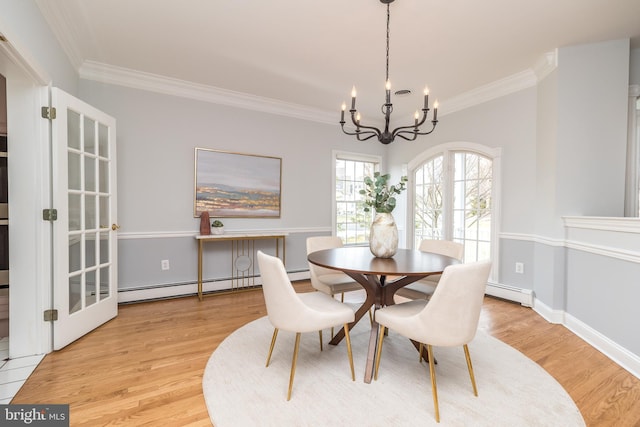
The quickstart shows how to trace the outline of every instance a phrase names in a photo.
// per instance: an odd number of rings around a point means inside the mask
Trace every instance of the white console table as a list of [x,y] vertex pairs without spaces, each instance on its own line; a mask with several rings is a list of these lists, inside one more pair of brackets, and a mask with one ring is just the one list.
[[194,236],[198,244],[198,296],[201,301],[203,297],[203,247],[205,243],[210,242],[231,241],[232,245],[232,282],[231,291],[246,290],[255,288],[255,240],[275,240],[276,248],[276,256],[280,257],[280,240],[282,243],[282,261],[285,262],[285,238],[289,233],[237,233],[229,232],[224,234],[214,235],[200,235]]

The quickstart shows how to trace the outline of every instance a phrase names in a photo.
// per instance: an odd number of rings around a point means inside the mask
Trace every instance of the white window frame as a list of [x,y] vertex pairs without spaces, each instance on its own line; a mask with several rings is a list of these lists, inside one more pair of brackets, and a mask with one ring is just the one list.
[[640,85],[630,85],[629,90],[628,119],[628,134],[627,153],[626,174],[625,197],[625,217],[640,217],[640,105]]
[[[501,148],[488,147],[483,145],[469,142],[451,142],[436,146],[419,154],[408,163],[408,175],[409,181],[407,186],[408,194],[407,193],[409,207],[406,219],[407,226],[406,237],[407,244],[414,247],[415,209],[416,198],[415,193],[415,171],[436,155],[443,155],[443,167],[450,171],[453,166],[450,160],[456,152],[472,152],[486,157],[492,160],[492,195],[491,218],[492,225],[491,238],[491,259],[493,266],[490,281],[494,281],[498,277],[499,267],[499,240],[501,220],[500,216],[501,174]],[[446,197],[442,204],[446,221],[450,221],[451,214],[451,207],[450,198]],[[452,181],[446,181],[444,185],[444,191],[447,196],[453,193]]]
[[337,236],[337,211],[336,188],[336,159],[367,162],[377,163],[377,171],[382,170],[382,156],[370,155],[359,153],[348,152],[336,150],[332,150],[332,225],[332,235]]

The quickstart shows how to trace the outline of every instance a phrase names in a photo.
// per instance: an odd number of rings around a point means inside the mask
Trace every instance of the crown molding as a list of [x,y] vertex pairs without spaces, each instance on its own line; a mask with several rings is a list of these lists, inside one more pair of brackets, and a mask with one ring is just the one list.
[[557,49],[550,52],[545,53],[533,66],[533,70],[536,76],[538,81],[542,80],[558,67],[558,53]]
[[79,71],[80,77],[84,79],[149,91],[201,101],[295,118],[328,124],[336,124],[335,114],[322,110],[301,105],[219,88],[167,77],[159,75],[91,61],[84,61]]
[[[215,87],[172,78],[159,75],[92,61],[84,61],[79,69],[79,78],[122,86],[223,105],[333,125],[335,124],[335,113],[306,106]],[[540,78],[555,69],[554,54],[546,54],[540,64],[535,70],[528,69],[464,93],[441,103],[440,116],[459,111],[535,86]]]
[[534,71],[529,69],[482,86],[452,98],[441,103],[439,110],[442,115],[450,114],[459,111],[517,92],[534,86],[538,83]]

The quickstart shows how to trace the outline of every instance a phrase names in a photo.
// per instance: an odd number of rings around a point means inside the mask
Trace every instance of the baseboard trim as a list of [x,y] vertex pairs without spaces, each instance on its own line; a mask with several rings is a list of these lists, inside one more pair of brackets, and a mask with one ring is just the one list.
[[564,326],[608,357],[610,359],[639,379],[640,379],[640,357],[634,354],[573,316],[565,313],[565,322]]
[[488,282],[486,290],[486,294],[496,297],[519,303],[524,306],[529,307],[533,307],[533,293],[531,290],[513,287],[497,283]]
[[565,325],[565,313],[563,310],[559,310],[553,309],[540,301],[540,300],[534,298],[534,303],[532,307],[536,312],[546,320],[551,323]]
[[552,309],[535,298],[533,309],[546,320],[552,323],[562,325],[620,366],[639,379],[640,379],[640,357],[632,353],[628,350],[592,328],[583,322],[567,313],[563,310]]

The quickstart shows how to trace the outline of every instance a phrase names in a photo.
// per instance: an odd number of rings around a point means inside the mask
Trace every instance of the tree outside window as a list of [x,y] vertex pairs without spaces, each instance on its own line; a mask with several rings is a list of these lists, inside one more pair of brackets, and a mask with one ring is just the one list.
[[418,247],[420,241],[424,239],[441,239],[457,241],[465,245],[465,262],[491,258],[491,252],[492,166],[492,160],[479,154],[465,151],[441,153],[431,158],[414,171],[414,192],[415,196],[414,215],[414,246]]

